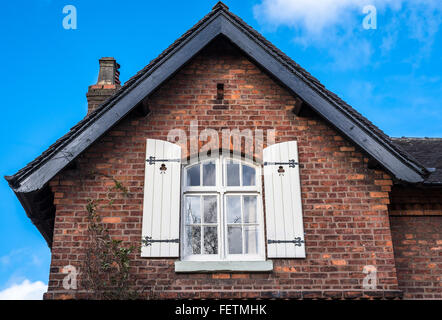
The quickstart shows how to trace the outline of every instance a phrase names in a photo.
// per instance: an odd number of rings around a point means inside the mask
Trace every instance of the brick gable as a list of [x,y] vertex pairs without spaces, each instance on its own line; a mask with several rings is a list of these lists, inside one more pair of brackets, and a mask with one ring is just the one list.
[[[389,193],[392,180],[384,171],[367,169],[368,158],[315,114],[298,118],[291,111],[297,99],[234,48],[218,43],[205,49],[171,79],[162,85],[149,99],[150,116],[141,118],[132,113],[92,146],[76,160],[76,166],[57,175],[49,184],[55,196],[56,213],[49,288],[45,298],[71,297],[72,292],[65,292],[62,287],[62,267],[69,264],[76,266],[81,264],[86,237],[85,206],[88,199],[100,199],[106,204],[106,193],[113,182],[90,172],[97,171],[121,181],[128,188],[129,197],[115,199],[112,208],[105,208],[100,211],[113,235],[127,242],[139,243],[141,235],[145,149],[146,138],[167,139],[168,130],[178,128],[188,131],[190,121],[197,120],[200,129],[211,128],[220,132],[223,128],[238,129],[276,129],[276,142],[298,140],[299,148],[307,259],[276,259],[273,273],[237,273],[175,274],[173,264],[175,259],[151,259],[135,257],[133,271],[139,278],[137,285],[151,287],[154,298],[201,298],[278,297],[311,298],[319,297],[352,298],[365,296],[394,297],[399,296],[388,213]],[[363,268],[367,265],[377,266],[379,292],[364,292],[362,288]],[[217,85],[224,82],[226,104],[216,105]]]

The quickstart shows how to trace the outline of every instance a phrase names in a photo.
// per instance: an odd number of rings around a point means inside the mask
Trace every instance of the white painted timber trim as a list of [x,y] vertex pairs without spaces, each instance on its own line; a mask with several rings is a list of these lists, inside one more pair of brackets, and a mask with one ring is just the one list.
[[175,261],[175,273],[200,273],[219,272],[223,271],[228,272],[273,272],[273,260],[268,260],[266,261]]

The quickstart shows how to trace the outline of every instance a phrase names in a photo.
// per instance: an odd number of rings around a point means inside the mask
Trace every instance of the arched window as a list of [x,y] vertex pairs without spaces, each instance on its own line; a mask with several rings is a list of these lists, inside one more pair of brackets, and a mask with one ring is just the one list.
[[187,165],[183,170],[182,207],[182,230],[181,255],[184,260],[225,260],[229,261],[250,260],[265,260],[264,232],[263,226],[261,167],[251,162],[236,158],[221,155]]

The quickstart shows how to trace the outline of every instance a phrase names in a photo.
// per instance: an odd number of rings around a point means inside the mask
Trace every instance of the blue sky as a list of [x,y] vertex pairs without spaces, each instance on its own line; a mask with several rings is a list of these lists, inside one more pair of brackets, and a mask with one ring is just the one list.
[[[2,100],[2,113],[0,131],[0,145],[3,152],[0,158],[1,175],[13,174],[37,156],[85,116],[87,106],[85,94],[88,86],[96,82],[98,71],[98,58],[113,55],[121,65],[121,81],[125,81],[143,67],[209,11],[216,1],[150,1],[16,0],[2,3],[0,13],[1,68],[0,85]],[[393,136],[442,137],[442,39],[441,35],[442,3],[438,0],[343,0],[339,2],[330,0],[233,0],[224,2],[238,15],[389,135]],[[11,297],[31,299],[40,297],[48,280],[50,253],[45,242],[28,218],[14,194],[2,178],[0,182],[0,299]],[[62,25],[64,16],[62,12],[64,5],[74,5],[77,10],[77,30],[65,30]],[[377,10],[377,29],[363,29],[363,6],[372,3]]]

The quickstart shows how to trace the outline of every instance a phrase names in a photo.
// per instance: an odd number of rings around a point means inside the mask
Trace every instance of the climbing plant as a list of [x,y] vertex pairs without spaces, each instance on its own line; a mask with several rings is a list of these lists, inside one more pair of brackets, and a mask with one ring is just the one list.
[[[131,260],[131,256],[140,250],[140,246],[131,245],[129,246],[125,245],[122,240],[112,238],[107,227],[102,221],[98,211],[100,208],[97,200],[89,199],[86,206],[87,216],[87,231],[89,240],[85,249],[85,257],[82,268],[83,272],[82,286],[87,291],[87,299],[104,300],[118,300],[139,299],[144,290],[134,290],[132,285],[135,280],[135,275],[130,275]],[[103,207],[108,207],[113,205],[114,199],[114,191],[119,191],[124,198],[128,196],[127,189],[117,180],[108,176],[101,174],[103,176],[112,179],[114,186],[109,189],[108,196],[108,201]]]

